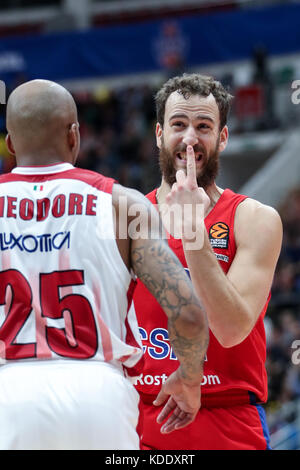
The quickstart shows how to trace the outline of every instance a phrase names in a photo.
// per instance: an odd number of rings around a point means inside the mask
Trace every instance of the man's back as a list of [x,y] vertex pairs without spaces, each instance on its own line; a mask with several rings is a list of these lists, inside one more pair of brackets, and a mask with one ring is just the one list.
[[[112,410],[116,403],[125,408],[123,429],[125,433],[115,437],[116,446],[127,448],[138,448],[138,436],[135,430],[139,418],[135,411],[138,398],[126,378],[126,365],[135,366],[143,355],[135,337],[137,326],[131,319],[132,331],[127,316],[133,282],[130,274],[120,256],[114,234],[112,195],[113,180],[98,174],[77,169],[66,163],[39,168],[17,168],[11,174],[2,176],[0,180],[1,229],[0,240],[1,282],[0,339],[6,347],[2,347],[1,392],[0,410],[3,418],[10,422],[22,415],[25,425],[15,427],[16,435],[12,438],[8,428],[1,430],[1,445],[7,449],[14,442],[14,448],[70,448],[109,448],[114,438],[107,427],[107,435],[99,435],[99,422],[114,421]],[[34,438],[35,429],[44,429]],[[110,382],[117,387],[103,386],[106,382]],[[120,424],[118,414],[114,427]],[[90,429],[82,433],[81,426]],[[13,400],[14,407],[6,406]],[[127,394],[131,400],[126,404]],[[20,379],[23,385],[18,387]]]
[[[70,164],[66,163],[42,168],[18,168],[12,174],[1,177],[0,192],[2,227],[0,242],[2,271],[1,296],[11,295],[10,315],[5,315],[6,304],[1,307],[5,321],[0,333],[0,337],[12,339],[10,344],[6,344],[6,359],[64,358],[85,359],[112,362],[120,368],[126,364],[125,356],[129,358],[131,366],[140,359],[142,353],[133,334],[129,334],[129,324],[125,321],[130,301],[130,289],[132,279],[119,254],[114,234],[112,203],[112,194],[113,181],[98,174],[73,168]],[[20,312],[18,305],[24,304],[28,307]],[[126,344],[126,338],[131,338],[130,344]]]

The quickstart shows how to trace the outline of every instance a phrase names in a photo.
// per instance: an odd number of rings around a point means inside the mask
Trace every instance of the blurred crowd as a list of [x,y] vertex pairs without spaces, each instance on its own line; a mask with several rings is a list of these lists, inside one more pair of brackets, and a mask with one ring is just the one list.
[[78,105],[80,128],[82,142],[78,165],[114,177],[122,184],[139,190],[145,193],[159,183],[159,173],[155,135],[155,125],[156,121],[153,98],[154,92],[152,87],[144,85],[111,90],[100,88],[92,96],[86,93],[76,94],[75,98]]
[[[272,299],[268,311],[266,319],[267,345],[267,366],[269,385],[269,398],[267,409],[270,416],[278,411],[286,404],[294,400],[300,399],[300,188],[292,190],[280,209],[284,230],[283,244],[272,287]],[[283,419],[287,423],[294,420],[295,409],[291,409],[291,414],[287,413]],[[270,419],[274,431],[283,424],[279,421]]]

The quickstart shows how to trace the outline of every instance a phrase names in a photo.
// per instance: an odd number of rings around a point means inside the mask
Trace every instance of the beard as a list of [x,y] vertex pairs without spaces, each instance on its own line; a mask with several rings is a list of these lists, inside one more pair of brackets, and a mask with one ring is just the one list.
[[[198,152],[202,153],[202,159],[204,159],[202,166],[197,177],[197,181],[198,187],[203,187],[205,191],[215,180],[218,175],[219,169],[219,149],[218,151],[220,137],[219,135],[214,150],[207,154],[204,148],[198,145],[198,144],[193,147],[195,153]],[[181,152],[186,152],[186,144],[181,144],[171,153],[165,146],[162,138],[162,145],[159,154],[159,164],[161,172],[165,181],[171,186],[176,182],[176,174],[177,170],[175,164],[176,153]]]

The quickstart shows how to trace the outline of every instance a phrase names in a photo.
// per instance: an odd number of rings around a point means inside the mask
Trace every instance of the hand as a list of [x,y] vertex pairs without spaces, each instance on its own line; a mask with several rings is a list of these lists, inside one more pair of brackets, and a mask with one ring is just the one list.
[[180,373],[180,367],[172,374],[171,374],[163,385],[156,399],[153,403],[156,406],[160,406],[169,398],[167,402],[156,419],[159,424],[168,419],[161,428],[161,433],[166,434],[176,430],[181,429],[193,422],[201,405],[201,397],[200,380],[198,384],[192,384],[184,383]]
[[210,204],[210,200],[203,188],[199,188],[197,184],[195,155],[193,147],[189,144],[186,151],[187,155],[187,174],[182,170],[178,170],[176,174],[176,183],[173,184],[172,189],[166,198],[166,204],[162,210],[162,218],[166,228],[175,238],[181,238],[190,243],[188,249],[199,249],[202,247],[204,238],[204,219],[207,214]]

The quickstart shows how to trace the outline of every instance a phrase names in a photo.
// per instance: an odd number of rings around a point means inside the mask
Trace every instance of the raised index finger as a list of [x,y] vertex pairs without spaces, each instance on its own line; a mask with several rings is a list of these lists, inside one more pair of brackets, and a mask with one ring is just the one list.
[[197,187],[196,169],[196,165],[194,149],[191,145],[187,145],[187,181],[190,187],[195,188]]

